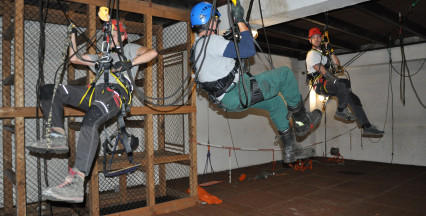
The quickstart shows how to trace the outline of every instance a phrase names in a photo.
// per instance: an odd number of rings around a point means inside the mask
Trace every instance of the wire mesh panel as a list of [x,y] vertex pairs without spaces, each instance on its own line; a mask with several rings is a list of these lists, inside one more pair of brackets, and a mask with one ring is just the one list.
[[[189,197],[190,177],[189,118],[188,114],[165,114],[130,115],[125,118],[126,131],[135,138],[137,144],[133,150],[133,161],[141,165],[137,170],[126,174],[110,177],[106,175],[110,165],[115,169],[128,165],[129,157],[123,152],[114,154],[106,153],[104,146],[116,138],[119,128],[116,117],[111,119],[100,127],[101,132],[96,160],[92,168],[92,173],[96,173],[95,177],[87,176],[85,186],[85,201],[80,204],[72,204],[45,201],[41,196],[41,189],[62,184],[75,162],[75,152],[80,134],[80,128],[83,117],[64,117],[64,129],[67,131],[70,153],[62,155],[42,155],[25,150],[25,169],[15,167],[21,155],[17,151],[17,142],[22,139],[26,144],[42,138],[45,122],[42,116],[25,118],[22,128],[16,127],[16,118],[8,118],[0,119],[1,138],[3,143],[0,153],[3,157],[0,161],[1,170],[0,201],[0,215],[16,215],[19,197],[25,197],[25,211],[27,215],[86,215],[93,213],[91,209],[99,209],[98,214],[105,215],[144,207]],[[99,52],[103,36],[103,23],[96,18],[96,29],[90,26],[88,14],[93,11],[93,7],[83,4],[58,1],[54,2],[33,0],[17,1],[4,0],[1,7],[0,25],[2,29],[1,40],[2,53],[0,57],[2,81],[0,88],[3,97],[1,102],[2,108],[21,106],[28,108],[39,107],[39,87],[44,84],[53,84],[57,78],[64,85],[85,85],[89,83],[92,72],[86,67],[71,65],[68,61],[68,28],[70,19],[77,27],[77,54],[82,55],[90,49]],[[158,52],[157,58],[150,62],[139,66],[139,71],[134,78],[135,89],[132,102],[132,108],[145,108],[147,100],[158,105],[187,105],[191,88],[188,61],[190,41],[188,39],[188,23],[155,17],[150,21],[142,14],[120,11],[119,19],[125,24],[128,35],[128,42],[150,47]],[[23,36],[15,35],[14,28],[15,17],[23,16]],[[23,14],[14,15],[14,8],[21,1],[24,5]],[[22,80],[22,89],[15,89],[15,79]],[[14,77],[15,71],[18,75],[20,66],[24,67],[24,76]],[[18,181],[25,170],[25,185]],[[23,47],[24,52],[14,53],[15,47]],[[118,148],[123,149],[122,141],[117,141]],[[25,93],[21,99],[15,95]],[[154,99],[168,97],[164,100]],[[93,190],[100,195],[95,196]],[[151,74],[148,79],[145,74]],[[149,159],[150,151],[153,157]]]

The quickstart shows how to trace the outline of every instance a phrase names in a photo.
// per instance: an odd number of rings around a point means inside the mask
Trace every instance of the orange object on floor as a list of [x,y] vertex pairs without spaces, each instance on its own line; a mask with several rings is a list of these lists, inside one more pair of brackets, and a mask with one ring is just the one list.
[[241,181],[245,180],[246,176],[246,174],[242,173],[244,174],[241,174],[239,178],[239,182],[243,182]]
[[296,171],[300,171],[304,172],[307,168],[308,169],[312,170],[313,166],[312,165],[312,160],[311,159],[307,160],[299,160],[294,164],[296,165],[290,164],[288,165],[293,168]]
[[198,196],[200,200],[209,204],[219,204],[223,202],[223,201],[216,196],[210,194],[205,190],[202,187],[198,186]]

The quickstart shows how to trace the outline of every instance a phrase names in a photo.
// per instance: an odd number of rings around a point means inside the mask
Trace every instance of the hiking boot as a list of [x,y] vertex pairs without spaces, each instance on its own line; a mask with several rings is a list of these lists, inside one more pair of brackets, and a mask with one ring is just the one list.
[[362,136],[365,137],[382,137],[384,133],[385,132],[380,130],[375,126],[371,125],[370,127],[364,127],[362,132]]
[[279,137],[281,140],[282,147],[283,151],[283,159],[284,163],[292,163],[300,159],[305,159],[314,156],[316,150],[311,147],[303,147],[298,143],[295,142],[295,136],[294,136],[292,128],[290,128],[284,131],[279,131]]
[[316,109],[311,112],[306,112],[306,118],[301,121],[295,121],[295,132],[296,136],[300,136],[298,137],[304,136],[307,134],[320,123],[322,116],[322,112],[318,109]]
[[318,109],[316,109],[312,112],[307,112],[303,104],[303,100],[301,97],[301,101],[295,106],[287,106],[289,113],[289,114],[293,119],[295,126],[295,132],[297,136],[303,136],[307,134],[320,123],[322,116],[322,112]]
[[72,203],[79,203],[83,202],[84,198],[84,181],[85,175],[76,168],[70,168],[69,173],[65,180],[65,182],[60,185],[43,189],[42,194],[43,198],[48,200],[65,202]]
[[69,149],[66,136],[60,133],[53,130],[50,133],[50,140],[49,147],[46,137],[46,135],[43,135],[42,139],[28,144],[26,147],[29,151],[41,154],[47,153],[64,154],[68,153]]
[[344,121],[352,121],[356,120],[356,116],[350,112],[346,107],[345,109],[340,112],[337,110],[336,109],[335,115],[334,117],[339,120]]

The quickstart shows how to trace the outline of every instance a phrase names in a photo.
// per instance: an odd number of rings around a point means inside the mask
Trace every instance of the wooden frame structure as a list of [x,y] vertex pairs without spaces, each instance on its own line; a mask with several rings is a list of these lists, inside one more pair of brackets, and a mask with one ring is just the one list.
[[[140,128],[144,127],[145,139],[145,152],[137,152],[134,156],[135,160],[142,163],[142,169],[146,174],[146,207],[118,213],[111,215],[151,215],[170,212],[196,205],[198,201],[197,188],[197,156],[196,143],[192,142],[189,146],[189,154],[178,155],[168,154],[162,154],[159,158],[154,150],[154,127],[153,116],[161,114],[157,119],[159,127],[157,128],[159,151],[163,151],[165,147],[164,115],[171,114],[189,114],[189,140],[196,140],[196,100],[194,87],[187,105],[178,106],[156,107],[149,106],[139,107],[132,107],[130,112],[131,116],[144,115],[144,122],[136,122]],[[2,13],[3,19],[2,31],[7,32],[14,24],[14,74],[11,74],[11,40],[5,37],[2,38],[2,80],[12,77],[14,81],[14,105],[11,104],[11,86],[3,84],[2,99],[2,106],[0,110],[0,118],[3,124],[3,158],[3,183],[5,188],[16,187],[16,206],[13,205],[13,195],[4,196],[5,204],[3,211],[5,215],[9,215],[13,212],[15,207],[17,215],[26,215],[26,198],[25,136],[16,136],[18,134],[25,134],[25,118],[36,118],[36,107],[25,107],[24,98],[24,28],[25,10],[32,6],[25,5],[23,0],[5,0],[3,10],[14,8],[14,23],[11,22],[12,16],[7,13]],[[165,163],[184,162],[189,166],[190,195],[186,198],[176,200],[158,204],[155,203],[156,190],[153,167],[157,165],[165,172]],[[143,25],[144,35],[153,35],[153,27],[152,20],[153,16],[171,19],[185,22],[189,22],[189,11],[154,4],[149,0],[142,1],[134,0],[122,0],[120,4],[120,10],[144,14]],[[99,184],[98,175],[102,167],[100,162],[103,158],[98,158],[89,181],[90,196],[88,202],[90,209],[90,215],[99,215]],[[108,5],[106,0],[67,0],[67,1],[89,5],[87,17],[87,33],[91,35],[96,34],[96,7]],[[76,141],[75,130],[71,125],[75,124],[75,117],[82,117],[84,113],[72,108],[65,108],[64,116],[69,118],[68,136],[71,156],[69,163],[73,163],[75,159],[75,145]],[[157,64],[157,97],[164,97],[164,76],[163,57],[161,53],[167,52],[163,47],[162,43],[158,43],[159,54]],[[153,74],[152,64],[148,64],[144,77],[144,86],[147,96],[153,96],[152,78]],[[188,23],[187,32],[187,42],[183,50],[189,51],[194,40]],[[16,170],[12,170],[12,156],[11,145],[13,135],[15,135],[15,164]],[[120,177],[120,193],[126,193],[126,177]],[[75,80],[74,69],[71,65],[68,71],[68,80]],[[144,44],[148,47],[152,47],[152,37],[144,37]],[[159,177],[159,184],[166,184],[165,174]],[[118,167],[126,161],[116,161],[112,167]],[[157,40],[163,37],[161,30],[156,33]],[[86,78],[87,84],[92,75],[88,72]],[[75,14],[70,14],[70,16],[82,16]],[[13,118],[15,125],[11,125]],[[4,128],[13,128],[8,131]],[[88,53],[94,53],[93,49]],[[42,116],[42,112],[37,115]]]

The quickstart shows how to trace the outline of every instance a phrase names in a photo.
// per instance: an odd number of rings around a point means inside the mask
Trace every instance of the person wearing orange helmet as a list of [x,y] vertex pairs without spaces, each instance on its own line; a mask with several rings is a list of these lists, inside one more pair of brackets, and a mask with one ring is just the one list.
[[82,122],[76,152],[76,161],[65,180],[64,184],[43,189],[42,194],[44,199],[74,203],[82,203],[84,198],[84,179],[90,172],[97,151],[99,140],[99,127],[108,120],[117,115],[130,102],[132,83],[126,73],[131,73],[134,78],[138,70],[138,65],[149,62],[157,56],[157,52],[152,49],[131,43],[125,43],[128,37],[126,28],[122,22],[113,19],[106,23],[104,29],[105,38],[101,55],[77,54],[76,33],[75,25],[71,24],[68,29],[71,36],[71,45],[69,49],[70,63],[89,66],[92,71],[98,75],[104,75],[101,77],[97,76],[96,80],[90,85],[81,86],[65,85],[58,85],[53,103],[52,102],[54,88],[53,84],[48,84],[41,87],[40,92],[41,105],[46,122],[52,108],[51,130],[49,136],[25,146],[30,151],[43,154],[47,153],[62,154],[68,153],[69,149],[63,123],[63,105],[70,105],[86,112]]
[[[340,61],[336,55],[328,42],[324,43],[321,30],[316,27],[314,27],[309,30],[309,41],[313,48],[307,53],[306,60],[307,75],[316,93],[325,96],[336,96],[338,99],[338,106],[335,115],[336,119],[344,121],[357,121],[359,125],[363,128],[362,136],[369,137],[382,137],[385,132],[380,130],[375,126],[371,125],[363,108],[359,97],[351,91],[350,81],[346,79],[340,79],[335,75],[334,70],[338,73],[343,72],[340,65]],[[354,112],[354,114],[348,110],[348,103]]]

